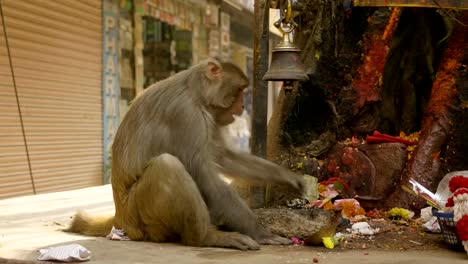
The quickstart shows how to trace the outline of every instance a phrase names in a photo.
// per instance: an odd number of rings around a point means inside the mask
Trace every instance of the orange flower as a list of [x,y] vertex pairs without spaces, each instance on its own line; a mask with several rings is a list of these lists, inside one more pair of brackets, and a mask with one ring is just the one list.
[[345,202],[341,205],[343,209],[342,210],[343,215],[347,217],[353,217],[357,215],[365,215],[365,211],[361,206],[357,207],[355,203],[353,202]]
[[325,185],[321,184],[319,184],[317,190],[318,188],[318,192],[321,193],[327,190],[327,187]]
[[334,208],[333,203],[332,205],[331,201],[327,201],[329,202],[326,202],[323,206],[324,209],[329,210],[333,210]]

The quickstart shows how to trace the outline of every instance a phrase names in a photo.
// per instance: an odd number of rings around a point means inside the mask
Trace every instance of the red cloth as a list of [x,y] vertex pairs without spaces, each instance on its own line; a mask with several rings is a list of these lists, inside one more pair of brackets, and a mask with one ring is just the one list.
[[411,141],[407,140],[385,134],[383,134],[376,130],[377,131],[374,131],[372,135],[366,137],[366,142],[369,143],[380,143],[397,142],[402,143],[408,145],[415,145],[418,143]]
[[461,188],[468,188],[468,178],[467,178],[463,176],[455,176],[450,179],[449,186],[450,191],[453,193],[458,189]]
[[[452,193],[456,196],[462,194],[468,193],[468,178],[461,176],[455,176],[450,179],[449,184],[449,188]],[[456,225],[456,231],[458,236],[460,240],[464,241],[468,241],[468,215],[464,215],[461,219],[459,219]],[[448,199],[446,206],[454,206],[454,204],[453,197],[452,197]]]
[[468,215],[464,215],[457,223],[456,228],[459,239],[463,241],[467,241],[468,239]]

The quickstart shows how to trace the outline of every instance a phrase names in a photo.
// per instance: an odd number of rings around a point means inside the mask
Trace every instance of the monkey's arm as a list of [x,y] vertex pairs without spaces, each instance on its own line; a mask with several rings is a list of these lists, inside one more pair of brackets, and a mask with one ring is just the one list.
[[246,153],[240,153],[226,148],[223,152],[222,158],[219,162],[222,171],[230,176],[237,177],[243,177],[255,180],[288,184],[303,192],[305,185],[303,178],[293,172],[274,163],[259,157]]
[[257,223],[254,215],[245,203],[239,198],[238,194],[223,181],[219,176],[219,169],[211,162],[206,162],[200,158],[196,158],[189,164],[188,168],[202,195],[205,202],[209,208],[212,224],[219,226],[228,226],[230,230],[239,232],[247,235],[258,241],[267,234]]

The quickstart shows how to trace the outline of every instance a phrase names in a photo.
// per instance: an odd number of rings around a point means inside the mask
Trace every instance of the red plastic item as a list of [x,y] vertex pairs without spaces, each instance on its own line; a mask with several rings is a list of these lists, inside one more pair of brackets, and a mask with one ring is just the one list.
[[366,142],[369,143],[382,143],[397,142],[402,143],[408,145],[414,145],[418,144],[416,142],[403,139],[385,134],[383,134],[376,130],[377,131],[374,131],[372,135],[366,137]]

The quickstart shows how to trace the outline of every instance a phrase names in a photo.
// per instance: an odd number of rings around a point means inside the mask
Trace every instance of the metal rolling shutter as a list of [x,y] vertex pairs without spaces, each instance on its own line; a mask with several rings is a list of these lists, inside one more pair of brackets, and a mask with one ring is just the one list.
[[15,94],[11,72],[4,35],[2,22],[0,18],[0,199],[17,195],[27,195],[33,193],[33,189],[28,166],[26,153]]
[[16,81],[34,182],[37,193],[66,190],[102,184],[102,72],[102,27],[101,0],[3,0],[6,29],[8,36]]

